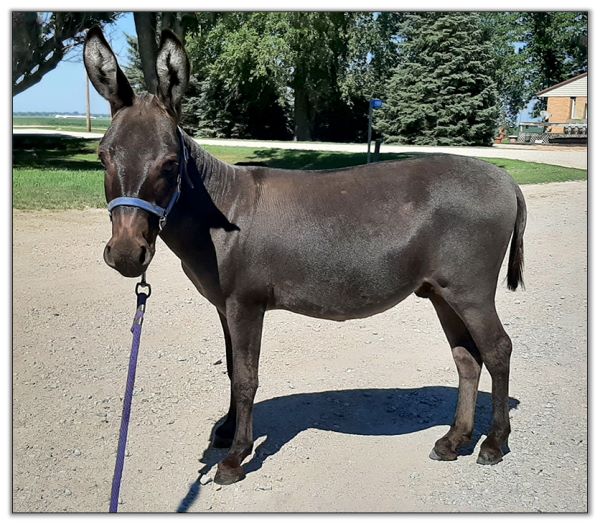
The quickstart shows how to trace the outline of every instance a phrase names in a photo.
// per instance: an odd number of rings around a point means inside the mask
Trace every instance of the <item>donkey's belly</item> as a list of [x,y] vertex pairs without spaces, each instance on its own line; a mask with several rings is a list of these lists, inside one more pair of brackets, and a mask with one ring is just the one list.
[[369,317],[387,310],[399,303],[412,293],[414,289],[410,289],[393,296],[384,298],[380,297],[375,301],[369,300],[363,297],[354,298],[345,303],[335,301],[321,300],[311,300],[312,297],[295,296],[285,300],[281,300],[268,309],[284,309],[296,313],[312,317],[338,321],[342,321]]
[[368,317],[387,310],[403,300],[418,288],[421,282],[416,274],[407,277],[407,273],[399,271],[382,272],[362,270],[338,274],[314,274],[302,279],[286,279],[273,289],[273,294],[269,309],[283,309],[309,316],[340,321]]

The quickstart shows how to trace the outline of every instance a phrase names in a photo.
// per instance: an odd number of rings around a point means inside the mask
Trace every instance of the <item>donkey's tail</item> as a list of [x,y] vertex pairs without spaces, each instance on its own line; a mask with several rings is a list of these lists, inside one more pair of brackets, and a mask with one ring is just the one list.
[[526,224],[527,211],[524,197],[518,185],[515,185],[517,202],[517,212],[510,250],[507,275],[507,285],[510,290],[515,291],[520,283],[524,288],[523,274],[524,254],[523,241],[523,237]]

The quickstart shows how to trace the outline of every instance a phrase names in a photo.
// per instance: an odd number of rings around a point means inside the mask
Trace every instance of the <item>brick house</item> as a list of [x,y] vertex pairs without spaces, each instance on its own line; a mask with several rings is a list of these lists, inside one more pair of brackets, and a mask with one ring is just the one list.
[[[548,122],[553,123],[587,123],[588,102],[587,99],[587,73],[583,73],[543,90],[535,95],[539,98],[547,98],[547,112],[549,113]],[[564,126],[558,126],[554,125],[546,130],[550,133],[564,133]]]

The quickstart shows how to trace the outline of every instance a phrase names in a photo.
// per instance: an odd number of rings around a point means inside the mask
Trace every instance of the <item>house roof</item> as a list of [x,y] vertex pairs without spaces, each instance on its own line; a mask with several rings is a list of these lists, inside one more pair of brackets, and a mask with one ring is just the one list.
[[549,87],[541,91],[536,94],[537,97],[564,96],[587,96],[587,72],[581,74]]

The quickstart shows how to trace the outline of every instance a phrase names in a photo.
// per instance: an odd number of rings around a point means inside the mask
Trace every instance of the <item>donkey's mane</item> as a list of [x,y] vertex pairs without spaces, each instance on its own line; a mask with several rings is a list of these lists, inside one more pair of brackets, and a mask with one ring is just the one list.
[[[212,179],[226,177],[232,175],[237,169],[233,166],[220,160],[205,150],[189,135],[184,131],[182,131],[184,142],[189,152],[190,160],[188,167],[189,176],[194,184],[199,183],[208,184]],[[198,176],[200,180],[196,180]]]

